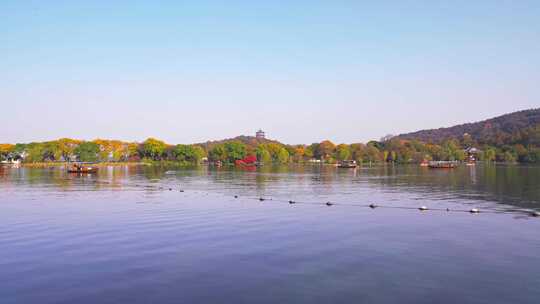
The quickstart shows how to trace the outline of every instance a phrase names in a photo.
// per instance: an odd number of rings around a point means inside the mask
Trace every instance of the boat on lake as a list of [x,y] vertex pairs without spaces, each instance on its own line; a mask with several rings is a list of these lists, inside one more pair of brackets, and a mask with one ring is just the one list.
[[357,166],[357,164],[355,160],[343,160],[338,163],[338,168],[356,168]]
[[459,162],[453,161],[430,161],[428,165],[430,169],[431,168],[434,168],[449,169],[457,167],[458,163]]
[[84,174],[97,173],[98,169],[97,167],[87,166],[85,166],[81,164],[72,164],[68,169],[68,173],[79,173]]

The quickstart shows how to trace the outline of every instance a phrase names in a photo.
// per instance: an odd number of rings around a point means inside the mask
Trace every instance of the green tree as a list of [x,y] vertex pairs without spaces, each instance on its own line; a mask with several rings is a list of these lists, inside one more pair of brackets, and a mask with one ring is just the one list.
[[464,150],[460,149],[459,149],[454,152],[454,156],[455,160],[462,161],[464,161],[467,156],[466,152]]
[[60,160],[62,156],[62,151],[61,151],[59,143],[56,141],[49,141],[51,142],[46,142],[42,144],[42,154],[43,160],[47,161],[51,161]]
[[154,160],[161,160],[167,146],[163,141],[158,140],[154,138],[149,138],[145,141],[144,141],[141,147],[141,154],[145,157],[150,158]]
[[197,146],[189,145],[184,145],[178,144],[180,145],[176,145],[172,151],[174,157],[176,161],[183,162],[193,163],[195,164],[199,163],[204,156],[204,151],[201,147]]
[[373,141],[369,141],[366,145],[367,146],[373,146],[379,150],[379,151],[384,150],[384,144],[380,142],[372,140]]
[[351,154],[351,152],[349,146],[345,144],[339,144],[336,148],[336,159],[341,160],[347,160],[350,158]]
[[451,140],[445,140],[442,145],[443,155],[443,160],[452,160],[450,161],[456,160],[460,160],[457,158],[461,157],[459,150],[462,150],[459,145],[458,141],[454,139],[449,139]]
[[371,163],[372,162],[377,162],[381,161],[381,153],[377,147],[373,145],[367,145],[367,146],[364,153],[362,158],[366,161]]
[[90,142],[83,142],[76,148],[75,148],[74,152],[77,157],[79,161],[86,162],[94,162],[98,160],[98,154],[100,151],[99,147],[96,143]]
[[43,156],[44,148],[42,143],[31,143],[26,146],[25,152],[27,153],[25,160],[25,162],[42,162],[43,160]]
[[213,161],[217,161],[226,162],[228,157],[227,152],[223,144],[219,144],[214,146],[213,146],[210,150],[208,154],[209,160]]
[[276,156],[276,161],[279,163],[287,163],[289,160],[289,155],[288,151],[284,148],[283,147],[279,149]]
[[196,145],[192,145],[192,154],[191,161],[195,163],[200,163],[202,160],[206,155],[206,153],[204,149],[200,146]]
[[307,147],[305,152],[306,158],[310,159],[315,158],[320,159],[319,144],[317,143],[313,143]]
[[240,142],[234,141],[232,142],[228,142],[224,144],[224,147],[226,151],[227,156],[227,160],[231,163],[235,162],[234,161],[242,159],[246,157],[247,153],[246,149],[246,145]]
[[272,161],[272,157],[270,153],[266,148],[264,145],[259,145],[256,150],[256,153],[258,161],[262,163],[271,163]]
[[496,156],[496,150],[493,148],[490,147],[486,149],[485,150],[483,154],[483,160],[486,161],[490,162],[495,160]]

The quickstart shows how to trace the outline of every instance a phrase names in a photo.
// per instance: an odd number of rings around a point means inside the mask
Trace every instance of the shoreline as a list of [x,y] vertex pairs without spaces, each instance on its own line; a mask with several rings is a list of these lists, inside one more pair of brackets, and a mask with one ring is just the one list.
[[[35,163],[23,163],[19,164],[20,167],[39,168],[53,167],[57,167],[68,166],[74,162],[37,162]],[[132,166],[147,165],[151,165],[153,164],[142,162],[102,162],[98,163],[93,163],[92,166],[100,167],[113,166]]]
[[[99,167],[118,166],[154,166],[158,167],[163,166],[190,167],[207,166],[214,167],[210,164],[196,164],[167,161],[138,161],[136,162],[104,162],[92,163],[91,166]],[[63,167],[68,166],[74,162],[36,162],[34,163],[6,164],[8,166],[12,166],[32,168],[42,168]],[[391,166],[414,165],[419,165],[419,163],[390,163],[376,162],[378,163],[364,164],[359,164],[357,168],[367,168],[377,166]],[[296,163],[291,163],[283,164],[281,165],[306,166],[337,167],[337,164],[323,163]],[[535,165],[533,164],[522,163],[516,162],[487,162],[479,161],[475,164],[488,165]],[[235,167],[235,164],[226,164],[222,167]],[[279,165],[277,164],[265,164],[261,167]]]

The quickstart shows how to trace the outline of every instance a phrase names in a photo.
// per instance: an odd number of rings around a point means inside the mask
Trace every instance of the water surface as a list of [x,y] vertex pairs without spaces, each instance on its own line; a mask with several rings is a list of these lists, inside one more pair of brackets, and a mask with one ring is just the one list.
[[[540,219],[529,216],[532,210],[540,211],[540,167],[520,166],[479,166],[449,170],[431,170],[414,166],[381,166],[347,170],[319,166],[267,167],[252,171],[198,168],[122,167],[102,168],[98,175],[71,175],[60,169],[1,168],[0,175],[0,303],[397,303],[536,303],[540,297]],[[468,214],[470,208],[480,208],[481,214]],[[418,206],[425,206],[432,210],[420,212]],[[373,209],[367,207],[371,202],[381,207]]]

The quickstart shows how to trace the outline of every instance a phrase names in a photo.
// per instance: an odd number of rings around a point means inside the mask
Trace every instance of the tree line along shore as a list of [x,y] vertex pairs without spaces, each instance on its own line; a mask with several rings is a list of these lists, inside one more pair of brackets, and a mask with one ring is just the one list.
[[485,161],[540,163],[539,133],[526,142],[508,143],[497,146],[479,143],[466,134],[461,138],[448,139],[438,144],[405,139],[394,137],[366,143],[336,144],[328,140],[308,145],[289,145],[266,139],[244,136],[217,142],[183,145],[185,144],[171,145],[154,138],[149,138],[141,143],[99,139],[88,141],[65,138],[51,141],[22,144],[0,144],[0,161],[5,162],[15,160],[27,164],[33,164],[77,161],[81,162],[126,163],[142,162],[153,163],[171,162],[184,165],[199,164],[204,162],[230,164],[249,157],[261,164],[278,163],[335,163],[342,160],[355,160],[360,163],[418,163],[431,160],[466,161],[472,157],[476,160]]

